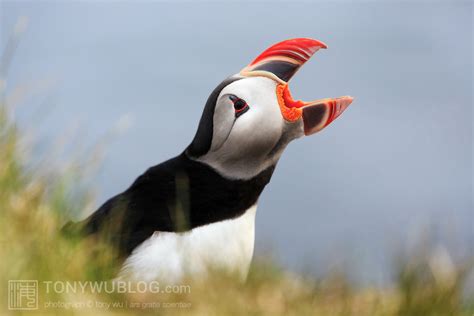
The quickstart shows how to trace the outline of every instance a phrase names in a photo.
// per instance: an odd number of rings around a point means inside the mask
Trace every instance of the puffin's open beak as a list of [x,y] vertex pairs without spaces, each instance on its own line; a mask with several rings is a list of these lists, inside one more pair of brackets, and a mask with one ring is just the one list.
[[259,55],[259,56],[239,73],[244,76],[263,76],[268,77],[278,82],[276,92],[281,111],[284,118],[290,122],[297,122],[302,116],[304,127],[304,131],[305,135],[313,134],[319,131],[328,125],[339,116],[351,103],[353,98],[349,96],[345,96],[336,98],[330,98],[307,102],[296,100],[292,98],[288,85],[288,82],[302,65],[317,51],[322,48],[328,48],[325,44],[317,40],[306,38],[298,38],[283,41],[272,46]]

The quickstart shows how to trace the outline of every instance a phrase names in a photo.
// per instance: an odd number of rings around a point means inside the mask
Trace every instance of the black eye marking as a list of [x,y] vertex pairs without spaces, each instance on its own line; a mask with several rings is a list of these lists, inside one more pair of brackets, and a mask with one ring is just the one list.
[[235,111],[235,117],[237,118],[249,110],[250,108],[246,101],[234,95],[229,95],[229,98],[233,103]]

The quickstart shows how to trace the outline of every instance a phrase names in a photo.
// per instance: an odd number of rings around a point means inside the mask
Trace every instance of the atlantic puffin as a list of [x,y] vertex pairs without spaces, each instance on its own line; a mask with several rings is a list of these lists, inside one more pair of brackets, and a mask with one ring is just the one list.
[[254,252],[255,220],[258,198],[270,180],[280,157],[289,142],[305,135],[310,135],[322,130],[338,117],[354,99],[348,96],[306,102],[293,99],[287,83],[302,65],[318,50],[328,48],[320,41],[308,38],[295,38],[280,42],[268,48],[238,73],[227,78],[212,91],[206,103],[194,138],[190,144],[180,155],[150,168],[135,180],[129,188],[105,202],[98,210],[81,222],[67,224],[64,229],[79,231],[84,235],[104,235],[123,260],[117,278],[141,281],[161,280],[175,283],[186,277],[198,277],[206,274],[214,267],[235,273],[245,281]]

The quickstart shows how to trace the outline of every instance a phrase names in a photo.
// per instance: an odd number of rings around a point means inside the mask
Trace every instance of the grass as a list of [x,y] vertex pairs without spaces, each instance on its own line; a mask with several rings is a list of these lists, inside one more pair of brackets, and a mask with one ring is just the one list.
[[[46,174],[40,167],[28,168],[19,143],[22,135],[9,117],[6,105],[0,103],[0,314],[70,315],[131,315],[138,314],[215,315],[440,315],[474,315],[473,300],[462,296],[469,265],[456,266],[426,255],[420,255],[400,261],[397,281],[388,288],[355,288],[341,275],[333,275],[319,280],[285,271],[272,262],[259,261],[253,265],[247,282],[242,284],[232,276],[217,271],[208,280],[197,282],[183,282],[187,287],[180,293],[106,293],[78,292],[58,290],[47,293],[45,281],[73,282],[100,279],[110,272],[103,264],[109,262],[113,255],[107,248],[94,240],[81,241],[63,237],[59,231],[68,214],[86,207],[88,193],[77,194],[82,170],[73,168],[69,171]],[[13,311],[8,309],[8,280],[39,280],[39,309],[35,311]],[[129,307],[122,307],[119,303],[126,303]]]

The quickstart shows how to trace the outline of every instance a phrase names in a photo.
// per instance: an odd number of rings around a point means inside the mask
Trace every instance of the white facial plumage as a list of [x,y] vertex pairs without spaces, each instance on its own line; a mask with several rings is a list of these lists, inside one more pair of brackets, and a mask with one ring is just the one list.
[[[210,151],[198,159],[211,166],[224,176],[237,179],[247,179],[256,175],[276,162],[287,143],[293,139],[303,135],[302,124],[292,124],[285,121],[281,113],[276,93],[277,81],[264,77],[245,77],[230,84],[221,91],[217,99],[213,120],[213,135]],[[248,104],[249,110],[240,116],[236,117],[231,95],[244,100]],[[294,130],[292,134],[289,129]]]

